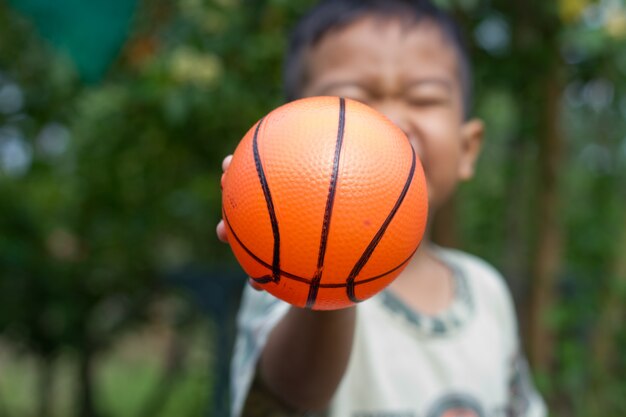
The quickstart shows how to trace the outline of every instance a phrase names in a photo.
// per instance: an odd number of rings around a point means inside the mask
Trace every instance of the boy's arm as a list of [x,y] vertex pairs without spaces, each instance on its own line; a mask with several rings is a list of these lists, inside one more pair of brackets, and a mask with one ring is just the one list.
[[292,307],[271,332],[260,358],[258,367],[261,380],[274,395],[286,404],[300,410],[321,410],[329,404],[346,370],[351,352],[356,319],[356,307],[333,311],[313,311]]
[[[321,410],[329,404],[346,370],[351,350],[356,320],[356,307],[332,311],[315,311],[291,307],[270,333],[259,360],[260,380],[277,399],[298,410]],[[227,243],[227,237],[223,221],[219,221],[216,232],[219,239]],[[229,155],[222,161],[222,169],[226,172],[233,156]]]

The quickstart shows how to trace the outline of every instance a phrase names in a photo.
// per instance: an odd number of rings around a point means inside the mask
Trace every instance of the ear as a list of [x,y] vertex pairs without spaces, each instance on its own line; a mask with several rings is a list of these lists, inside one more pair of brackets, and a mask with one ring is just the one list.
[[473,177],[475,169],[475,164],[482,148],[484,129],[484,124],[482,120],[478,119],[472,119],[465,122],[461,128],[461,157],[459,163],[459,172],[458,170],[459,179],[463,180],[467,180]]

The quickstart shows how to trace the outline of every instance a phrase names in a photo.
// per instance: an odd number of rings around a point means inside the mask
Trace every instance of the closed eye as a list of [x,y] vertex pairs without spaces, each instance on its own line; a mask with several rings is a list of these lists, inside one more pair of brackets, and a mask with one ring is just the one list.
[[321,88],[319,92],[322,95],[327,95],[338,96],[355,100],[360,101],[366,101],[369,99],[369,95],[367,89],[362,86],[358,83],[350,82],[339,82],[335,83],[332,83]]
[[446,105],[451,101],[447,98],[441,97],[422,97],[420,98],[410,98],[407,100],[410,105],[414,107],[426,107],[441,106]]

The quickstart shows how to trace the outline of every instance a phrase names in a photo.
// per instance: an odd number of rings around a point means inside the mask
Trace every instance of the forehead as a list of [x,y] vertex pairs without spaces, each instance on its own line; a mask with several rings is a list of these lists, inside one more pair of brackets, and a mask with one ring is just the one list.
[[399,18],[391,18],[366,16],[344,27],[330,31],[315,45],[309,50],[305,59],[307,70],[308,80],[323,78],[327,75],[336,76],[350,76],[371,77],[392,76],[406,78],[436,78],[449,82],[451,86],[460,90],[460,75],[458,53],[455,47],[438,26],[428,19],[417,23],[405,21]]

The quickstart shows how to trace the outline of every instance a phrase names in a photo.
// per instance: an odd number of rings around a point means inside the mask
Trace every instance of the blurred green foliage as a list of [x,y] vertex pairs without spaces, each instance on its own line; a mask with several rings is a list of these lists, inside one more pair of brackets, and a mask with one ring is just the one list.
[[[190,265],[233,263],[227,247],[214,238],[214,227],[220,216],[220,162],[258,118],[281,103],[281,63],[288,28],[314,1],[258,0],[159,0],[139,3],[126,44],[96,84],[84,85],[73,56],[58,48],[19,10],[0,3],[0,330],[2,341],[40,359],[38,416],[51,415],[49,386],[56,378],[54,365],[62,356],[75,365],[77,416],[133,414],[101,403],[121,401],[126,394],[107,394],[115,370],[99,370],[95,361],[112,350],[117,341],[153,320],[151,308],[176,292],[163,278]],[[626,195],[626,7],[621,0],[497,1],[441,0],[464,23],[475,61],[475,113],[487,121],[487,140],[476,179],[461,189],[456,208],[458,242],[465,248],[489,260],[506,273],[518,302],[524,331],[532,290],[537,238],[541,235],[542,163],[546,156],[542,140],[554,123],[562,140],[556,187],[559,204],[556,225],[561,236],[554,302],[540,319],[556,338],[549,367],[538,374],[540,386],[556,415],[592,416],[625,414],[626,383],[618,377],[625,372],[626,362],[619,354],[626,346],[626,338],[614,322],[625,300]],[[189,300],[169,314],[171,327],[181,335],[200,318]],[[178,409],[178,415],[202,415],[202,406]],[[546,114],[551,90],[556,93],[556,112]],[[10,410],[3,410],[0,390],[0,414],[12,415]],[[132,377],[144,381],[143,370]],[[589,390],[590,380],[599,388]]]

